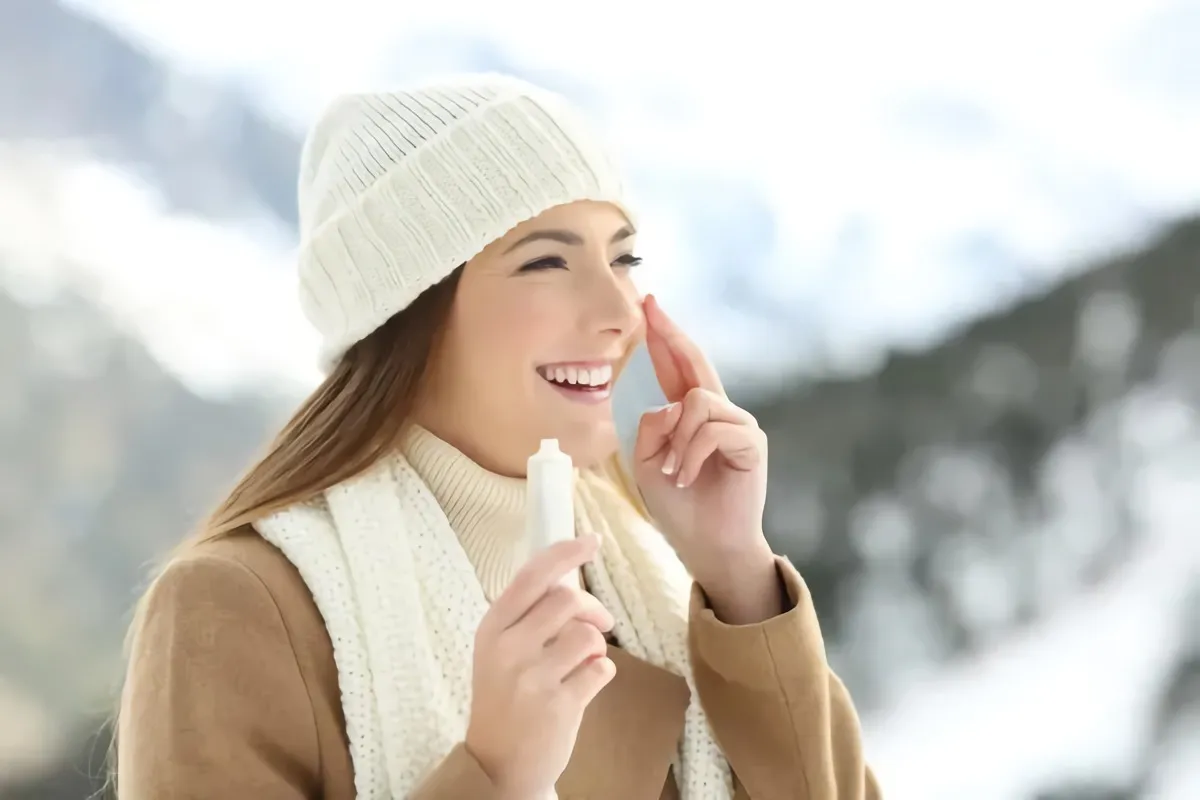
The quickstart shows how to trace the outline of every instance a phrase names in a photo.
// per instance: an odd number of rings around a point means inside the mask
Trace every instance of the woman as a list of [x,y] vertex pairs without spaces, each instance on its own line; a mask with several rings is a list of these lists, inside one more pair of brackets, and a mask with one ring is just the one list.
[[[194,540],[176,554],[145,595],[135,620],[118,733],[118,790],[122,798],[513,798],[753,798],[875,798],[879,791],[863,760],[856,715],[843,686],[829,669],[809,596],[795,568],[772,553],[762,533],[767,441],[750,415],[730,402],[709,362],[651,298],[641,301],[633,285],[635,221],[613,165],[563,99],[510,78],[474,76],[402,92],[343,97],[325,113],[307,140],[301,170],[300,302],[321,336],[326,378]],[[555,437],[576,463],[577,538],[530,555],[523,544],[524,463],[543,437]],[[610,390],[634,348],[645,340],[669,405],[642,416],[630,481],[618,463]]]

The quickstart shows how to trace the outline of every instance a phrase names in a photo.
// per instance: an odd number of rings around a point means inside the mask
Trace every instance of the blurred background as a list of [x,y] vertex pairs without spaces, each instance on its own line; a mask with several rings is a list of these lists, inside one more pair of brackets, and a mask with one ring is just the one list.
[[[713,355],[738,401],[756,415],[772,437],[769,534],[809,580],[834,662],[861,709],[868,754],[891,800],[1197,800],[1200,796],[1200,6],[1196,0],[876,0],[695,6],[657,0],[573,4],[521,1],[279,3],[275,0],[0,0],[0,799],[83,799],[99,786],[128,613],[154,561],[195,523],[316,380],[310,334],[294,303],[295,175],[303,130],[336,91],[390,86],[436,72],[499,69],[561,91],[585,108],[625,158],[644,211],[641,279]],[[644,359],[621,390],[620,413],[627,428],[657,391]]]

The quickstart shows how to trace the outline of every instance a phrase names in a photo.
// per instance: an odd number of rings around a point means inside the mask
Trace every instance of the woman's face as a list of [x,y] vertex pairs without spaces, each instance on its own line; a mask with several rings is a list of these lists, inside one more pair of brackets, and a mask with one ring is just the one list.
[[618,446],[611,405],[612,385],[644,332],[640,298],[630,277],[637,263],[634,232],[623,214],[611,204],[583,201],[553,208],[513,229],[466,264],[457,289],[448,325],[417,414],[417,421],[488,469],[507,475],[524,475],[526,459],[537,450],[540,438],[556,438],[578,466],[591,466],[611,454]]

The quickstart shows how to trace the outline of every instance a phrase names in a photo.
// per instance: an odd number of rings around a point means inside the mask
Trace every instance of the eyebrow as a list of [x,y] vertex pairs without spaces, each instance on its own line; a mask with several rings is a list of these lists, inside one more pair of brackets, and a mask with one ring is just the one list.
[[[571,246],[579,246],[583,244],[583,238],[573,231],[562,229],[548,229],[531,232],[508,247],[504,252],[507,254],[521,247],[536,241],[552,241]],[[627,225],[617,231],[611,238],[609,244],[615,244],[633,236],[636,232],[631,226]]]

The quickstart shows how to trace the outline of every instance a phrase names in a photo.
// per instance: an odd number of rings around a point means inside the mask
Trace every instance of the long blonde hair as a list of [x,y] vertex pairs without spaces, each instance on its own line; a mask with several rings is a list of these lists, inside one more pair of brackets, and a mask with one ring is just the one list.
[[270,444],[265,454],[245,473],[185,547],[229,535],[278,510],[308,498],[362,472],[400,443],[451,308],[462,266],[445,279],[420,295],[413,303],[349,349],[326,378],[303,403]]
[[[423,293],[408,307],[350,348],[321,385],[307,398],[266,449],[265,454],[243,474],[226,497],[196,531],[169,552],[164,564],[195,546],[235,534],[253,534],[252,522],[310,497],[369,469],[378,459],[399,447],[448,318],[462,270],[461,266],[448,277]],[[636,486],[618,453],[597,468],[643,516],[649,517]],[[127,656],[145,606],[145,593],[135,607],[125,646]],[[115,788],[117,751],[115,718],[109,760],[108,788]]]

